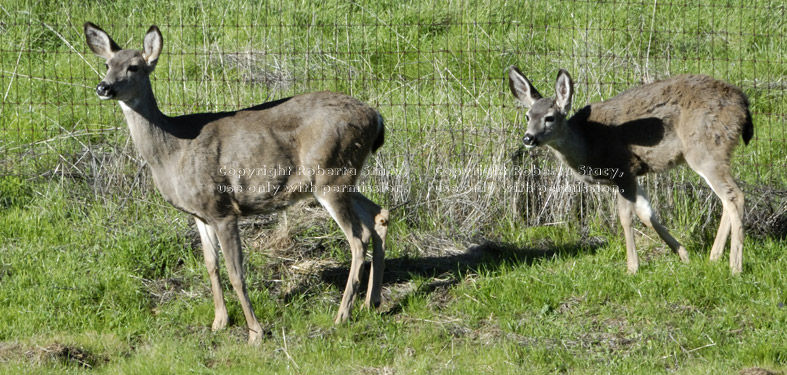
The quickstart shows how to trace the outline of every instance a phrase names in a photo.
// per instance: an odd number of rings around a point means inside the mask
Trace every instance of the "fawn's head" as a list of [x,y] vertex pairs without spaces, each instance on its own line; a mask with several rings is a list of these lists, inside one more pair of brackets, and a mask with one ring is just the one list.
[[141,90],[150,85],[149,76],[154,69],[163,45],[162,36],[157,26],[151,26],[145,35],[143,49],[142,51],[134,50],[125,50],[119,47],[106,32],[94,24],[87,21],[84,25],[84,31],[89,48],[97,55],[106,59],[107,71],[105,77],[96,88],[97,95],[104,100],[112,99],[124,101],[130,101],[142,94]]
[[510,66],[509,71],[509,86],[512,93],[528,110],[526,115],[527,127],[523,142],[528,149],[543,144],[548,144],[560,138],[562,132],[566,125],[567,115],[571,107],[573,92],[573,82],[567,71],[562,68],[559,72],[556,84],[556,96],[552,98],[544,98],[516,66]]

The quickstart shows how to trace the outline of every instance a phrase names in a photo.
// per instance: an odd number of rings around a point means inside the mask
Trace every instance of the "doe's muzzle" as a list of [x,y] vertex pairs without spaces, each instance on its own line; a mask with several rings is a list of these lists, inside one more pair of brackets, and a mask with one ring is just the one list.
[[111,97],[111,85],[107,83],[102,81],[96,88],[96,94],[100,97],[104,98],[108,98]]
[[531,148],[537,146],[536,136],[530,134],[526,134],[523,138],[522,141],[523,143],[526,147]]

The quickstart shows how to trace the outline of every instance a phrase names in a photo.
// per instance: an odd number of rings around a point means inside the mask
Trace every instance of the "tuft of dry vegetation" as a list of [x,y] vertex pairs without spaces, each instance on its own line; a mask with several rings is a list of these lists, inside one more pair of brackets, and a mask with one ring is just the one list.
[[81,346],[75,345],[69,345],[57,342],[43,346],[36,345],[30,346],[23,345],[17,342],[0,342],[0,363],[8,361],[25,361],[34,366],[52,365],[57,364],[87,369],[91,369],[105,363],[109,360],[100,355],[95,354]]

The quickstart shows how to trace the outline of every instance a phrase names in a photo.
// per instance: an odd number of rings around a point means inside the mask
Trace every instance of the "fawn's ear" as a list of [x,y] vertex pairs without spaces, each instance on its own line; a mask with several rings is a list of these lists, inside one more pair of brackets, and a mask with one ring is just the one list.
[[510,66],[508,74],[509,82],[509,87],[515,98],[526,107],[530,108],[534,102],[542,98],[541,94],[535,89],[531,83],[516,66]]
[[163,46],[163,39],[161,33],[157,27],[154,25],[150,27],[145,36],[144,41],[143,57],[151,69],[155,67]]
[[121,50],[121,49],[106,32],[96,25],[90,22],[86,22],[84,25],[84,32],[88,46],[95,54],[106,59],[110,59],[116,52]]
[[567,113],[571,108],[573,92],[573,82],[568,72],[564,69],[560,69],[556,83],[556,92],[555,103],[562,112]]

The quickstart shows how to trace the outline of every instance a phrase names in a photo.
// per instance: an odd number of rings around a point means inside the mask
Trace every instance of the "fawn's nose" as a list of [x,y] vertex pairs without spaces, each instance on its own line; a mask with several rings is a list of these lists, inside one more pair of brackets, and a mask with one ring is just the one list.
[[108,97],[110,96],[111,88],[110,84],[107,83],[102,81],[96,88],[96,94],[101,97]]
[[536,146],[537,144],[535,136],[534,136],[530,134],[527,134],[523,137],[522,142],[523,142],[525,146],[532,147]]

